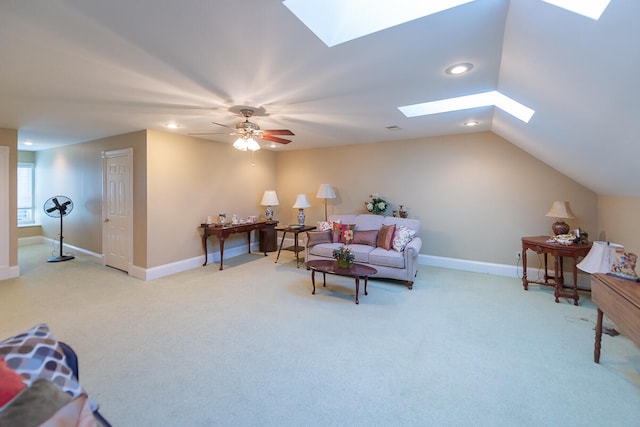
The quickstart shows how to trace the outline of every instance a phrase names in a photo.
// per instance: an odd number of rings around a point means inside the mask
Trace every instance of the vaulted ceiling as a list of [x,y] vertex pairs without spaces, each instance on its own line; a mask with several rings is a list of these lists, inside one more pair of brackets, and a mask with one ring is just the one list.
[[[264,129],[290,129],[295,133],[290,144],[277,146],[276,150],[294,150],[490,130],[599,194],[640,197],[638,166],[640,155],[639,85],[637,76],[640,63],[640,1],[613,0],[599,20],[589,19],[539,0],[477,0],[328,48],[279,0],[109,0],[64,0],[30,1],[9,0],[0,2],[0,127],[18,129],[19,149],[39,150],[144,129],[166,130],[168,122],[180,125],[175,133],[224,132],[208,138],[230,143],[235,139],[212,122],[234,125],[241,120],[236,106],[261,107],[252,121]],[[495,90],[535,110],[530,122],[525,123],[493,106],[408,118],[397,107]],[[456,76],[445,74],[446,67],[459,62],[473,63],[473,70]],[[471,129],[462,124],[470,119],[480,123]]]

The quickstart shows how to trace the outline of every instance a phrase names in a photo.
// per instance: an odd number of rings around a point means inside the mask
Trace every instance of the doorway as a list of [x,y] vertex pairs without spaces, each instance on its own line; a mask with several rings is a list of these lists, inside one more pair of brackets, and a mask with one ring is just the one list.
[[124,271],[132,276],[133,260],[133,185],[132,181],[133,159],[133,148],[123,149],[103,152],[103,201],[102,205],[103,233],[103,240],[104,265]]

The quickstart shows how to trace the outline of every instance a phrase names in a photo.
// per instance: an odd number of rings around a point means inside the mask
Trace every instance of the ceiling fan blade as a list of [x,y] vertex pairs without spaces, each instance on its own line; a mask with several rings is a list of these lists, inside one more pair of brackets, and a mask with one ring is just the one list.
[[51,207],[47,209],[46,210],[47,213],[51,213],[59,209],[57,208],[59,207],[53,206],[55,207]]
[[235,130],[235,128],[233,127],[231,127],[227,125],[215,122],[212,122],[213,124],[224,127]]
[[285,144],[287,144],[291,142],[290,140],[285,139],[273,136],[268,135],[264,135],[260,137],[262,138],[261,139],[274,142]]
[[268,135],[290,135],[294,136],[295,134],[291,131],[287,129],[282,129],[284,130],[262,130],[263,134]]
[[232,135],[235,133],[223,132],[206,132],[202,133],[188,133],[188,135],[193,136],[215,135]]

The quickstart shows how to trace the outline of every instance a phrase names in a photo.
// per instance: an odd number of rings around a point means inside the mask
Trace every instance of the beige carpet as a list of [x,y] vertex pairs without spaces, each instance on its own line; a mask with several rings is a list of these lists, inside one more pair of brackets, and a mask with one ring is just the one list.
[[20,247],[21,278],[0,282],[0,338],[4,339],[43,321],[49,324],[56,336],[72,345],[80,357],[80,381],[101,406],[101,412],[116,426],[513,426],[636,426],[640,424],[640,350],[623,336],[604,336],[601,365],[593,364],[595,308],[585,293],[578,308],[565,300],[555,305],[551,289],[533,286],[525,293],[518,278],[500,277],[421,266],[412,292],[400,283],[370,280],[368,296],[360,295],[360,305],[355,305],[353,280],[327,275],[328,286],[311,295],[310,273],[303,268],[296,269],[292,253],[283,253],[277,265],[274,255],[248,254],[227,260],[223,272],[215,264],[148,282],[127,277],[124,273],[101,266],[95,259],[81,254],[64,263],[46,263],[52,248],[46,244]]

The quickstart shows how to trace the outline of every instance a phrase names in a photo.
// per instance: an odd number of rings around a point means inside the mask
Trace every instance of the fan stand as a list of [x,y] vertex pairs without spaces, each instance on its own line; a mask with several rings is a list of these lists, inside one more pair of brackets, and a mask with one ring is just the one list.
[[74,256],[70,255],[63,255],[63,216],[61,213],[60,218],[60,252],[59,256],[49,258],[47,261],[50,262],[56,262],[67,261],[75,258]]

